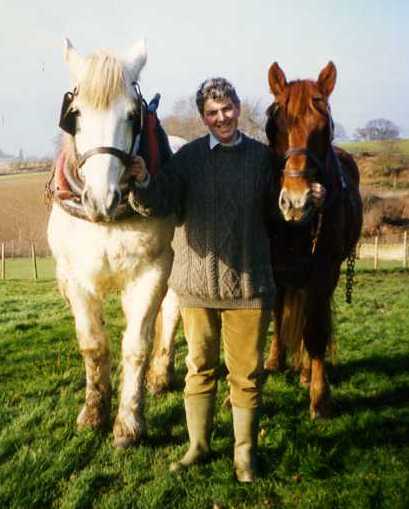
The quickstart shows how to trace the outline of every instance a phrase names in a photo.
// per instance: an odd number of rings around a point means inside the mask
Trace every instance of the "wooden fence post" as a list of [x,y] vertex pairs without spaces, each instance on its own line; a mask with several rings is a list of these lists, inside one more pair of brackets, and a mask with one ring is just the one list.
[[37,263],[36,259],[36,255],[34,243],[35,242],[31,241],[31,248],[33,267],[33,276],[36,281],[38,278]]
[[406,268],[407,268],[407,231],[405,231],[403,235],[403,267]]
[[2,280],[5,280],[6,275],[5,270],[5,244],[6,243],[2,242],[1,247],[1,276]]
[[374,242],[374,268],[376,271],[378,267],[379,251],[379,237],[377,236],[375,236]]

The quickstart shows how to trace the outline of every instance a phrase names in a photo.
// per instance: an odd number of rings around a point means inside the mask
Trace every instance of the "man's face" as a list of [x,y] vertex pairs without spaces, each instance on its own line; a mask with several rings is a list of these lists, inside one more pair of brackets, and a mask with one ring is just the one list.
[[229,143],[234,140],[236,134],[240,112],[240,108],[234,104],[230,98],[219,101],[216,101],[212,99],[208,99],[205,101],[203,114],[202,118],[203,122],[214,136],[222,143]]

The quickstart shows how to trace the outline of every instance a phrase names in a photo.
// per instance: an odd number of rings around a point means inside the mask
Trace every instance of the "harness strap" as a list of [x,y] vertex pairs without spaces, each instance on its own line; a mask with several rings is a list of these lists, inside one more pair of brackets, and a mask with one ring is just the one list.
[[120,159],[126,167],[132,162],[132,155],[114,147],[101,146],[103,147],[97,147],[89,150],[84,153],[79,160],[78,167],[81,168],[86,161],[88,159],[92,156],[98,154],[109,154],[114,156]]

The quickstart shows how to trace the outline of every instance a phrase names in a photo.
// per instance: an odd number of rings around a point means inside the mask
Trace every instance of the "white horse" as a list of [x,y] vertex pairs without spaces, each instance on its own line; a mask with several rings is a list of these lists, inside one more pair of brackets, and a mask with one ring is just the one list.
[[85,403],[76,421],[80,428],[87,426],[95,428],[104,425],[109,418],[111,393],[110,373],[111,369],[110,350],[105,334],[102,312],[104,298],[110,290],[121,290],[122,306],[127,322],[122,341],[122,382],[119,406],[113,429],[115,447],[125,447],[139,441],[145,426],[143,413],[144,377],[150,350],[155,319],[166,290],[173,257],[171,242],[174,231],[174,217],[150,218],[135,214],[123,214],[129,207],[127,198],[129,192],[127,166],[133,147],[138,141],[135,131],[141,109],[141,97],[136,84],[146,61],[146,49],[143,43],[136,44],[125,59],[120,59],[105,51],[100,51],[87,58],[82,58],[66,39],[65,58],[74,79],[74,92],[69,110],[75,117],[75,128],[71,135],[66,136],[66,143],[69,147],[71,163],[66,165],[66,176],[75,197],[53,204],[48,227],[49,244],[56,261],[57,278],[60,290],[72,307],[81,354],[85,362],[86,378]]

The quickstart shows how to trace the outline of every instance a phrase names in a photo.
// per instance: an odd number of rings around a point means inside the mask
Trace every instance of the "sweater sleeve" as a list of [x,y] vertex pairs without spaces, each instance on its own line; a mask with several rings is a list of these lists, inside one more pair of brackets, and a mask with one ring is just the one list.
[[146,217],[157,217],[166,216],[173,213],[177,216],[178,222],[182,222],[185,196],[187,175],[185,169],[185,152],[182,147],[160,170],[158,174],[149,179],[146,186],[133,186],[130,193],[129,202],[132,208],[138,213]]

